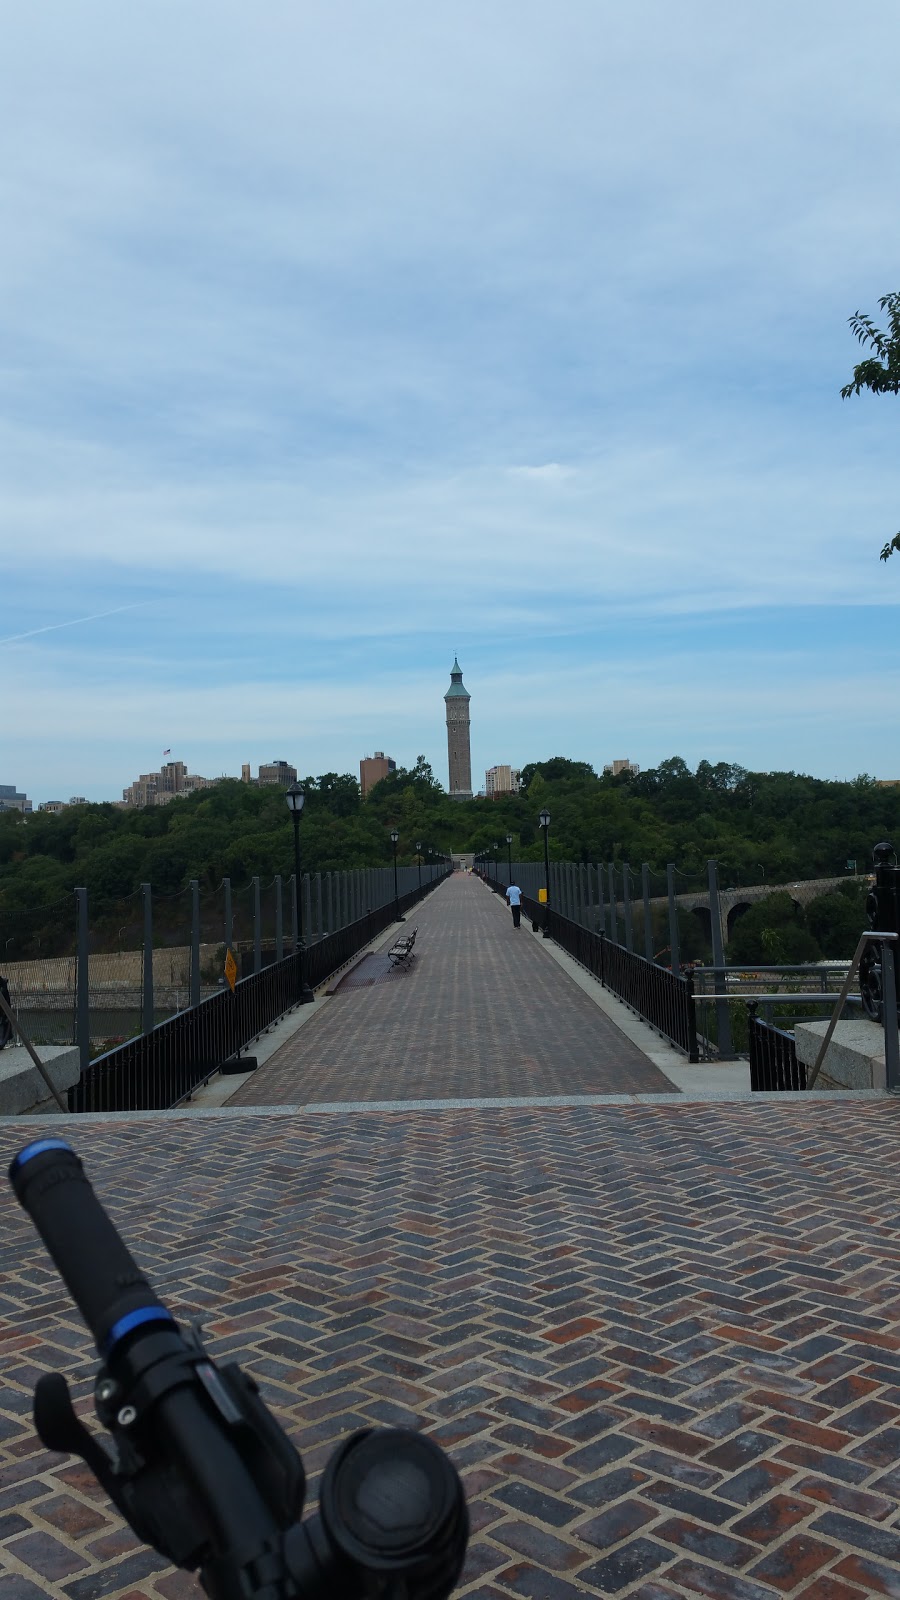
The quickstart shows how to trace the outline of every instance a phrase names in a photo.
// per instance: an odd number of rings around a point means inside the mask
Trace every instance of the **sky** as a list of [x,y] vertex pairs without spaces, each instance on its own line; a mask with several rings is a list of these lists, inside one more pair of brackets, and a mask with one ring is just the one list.
[[0,91],[0,779],[42,799],[116,799],[137,774],[158,769],[165,749],[207,777],[280,758],[308,773],[351,771],[376,748],[411,766],[420,752],[448,782],[443,697],[457,653],[471,699],[473,773],[561,753],[597,766],[625,755],[645,768],[673,755],[833,777],[900,777],[896,729],[900,563],[877,558],[900,524],[896,398],[839,396],[859,355],[846,319],[899,287],[897,13],[888,0],[764,0],[724,8],[719,1],[403,2],[159,0],[142,9],[102,0],[23,7],[4,0]]

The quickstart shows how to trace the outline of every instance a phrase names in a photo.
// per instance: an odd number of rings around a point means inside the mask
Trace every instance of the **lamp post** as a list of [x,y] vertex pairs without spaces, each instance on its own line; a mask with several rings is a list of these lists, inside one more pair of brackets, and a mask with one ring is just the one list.
[[508,863],[508,886],[511,886],[512,882],[511,865],[511,847],[513,840],[513,835],[508,833],[506,836]]
[[393,865],[395,900],[395,922],[402,922],[406,920],[400,915],[399,900],[397,854],[397,849],[399,838],[399,832],[394,828],[390,834],[393,851]]
[[296,779],[286,792],[286,801],[292,818],[294,834],[294,877],[297,913],[297,943],[296,954],[298,959],[299,999],[300,1004],[312,1003],[316,998],[306,979],[305,966],[305,948],[303,934],[302,881],[300,849],[300,823],[306,795]]
[[543,938],[550,937],[547,912],[549,911],[549,849],[548,845],[550,818],[549,809],[543,808],[539,816],[539,824],[543,834],[545,877],[545,915],[543,921]]
[[422,849],[423,847],[421,842],[417,842],[416,846],[418,871],[418,885],[420,893],[422,888]]

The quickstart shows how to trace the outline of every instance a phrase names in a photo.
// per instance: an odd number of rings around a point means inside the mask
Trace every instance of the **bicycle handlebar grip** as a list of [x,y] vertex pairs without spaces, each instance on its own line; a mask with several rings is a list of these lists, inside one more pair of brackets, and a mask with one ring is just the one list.
[[175,1324],[168,1310],[160,1303],[95,1194],[80,1159],[64,1140],[49,1138],[36,1141],[23,1148],[10,1164],[9,1178],[17,1198],[31,1218],[96,1343],[100,1355],[107,1360],[119,1340],[147,1322]]

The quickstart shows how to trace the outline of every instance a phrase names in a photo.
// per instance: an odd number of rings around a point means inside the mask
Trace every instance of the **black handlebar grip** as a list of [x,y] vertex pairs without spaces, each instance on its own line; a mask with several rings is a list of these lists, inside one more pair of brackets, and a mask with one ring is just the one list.
[[107,1360],[118,1341],[146,1323],[175,1325],[171,1315],[158,1300],[96,1196],[76,1153],[62,1139],[46,1138],[25,1146],[10,1164],[9,1179],[19,1201],[30,1216],[96,1342],[99,1353]]

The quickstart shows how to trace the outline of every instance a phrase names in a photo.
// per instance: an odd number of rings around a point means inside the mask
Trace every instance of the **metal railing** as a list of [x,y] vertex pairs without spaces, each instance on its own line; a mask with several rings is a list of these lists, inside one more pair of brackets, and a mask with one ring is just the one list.
[[[295,953],[237,982],[233,992],[227,987],[90,1062],[77,1084],[67,1092],[70,1112],[98,1112],[169,1109],[177,1105],[300,1001],[303,980],[316,988],[394,921],[395,906],[392,901],[320,940],[300,954]],[[401,912],[418,903],[447,873],[434,881],[409,891],[398,899]]]
[[[827,995],[807,994],[761,995],[748,1003],[748,1031],[751,1089],[755,1091],[809,1091],[814,1089],[838,1021],[848,1003],[857,1003],[857,997],[850,996],[850,988],[866,948],[880,947],[882,992],[884,996],[883,1017],[886,1088],[900,1088],[900,1038],[898,1028],[894,951],[900,941],[895,933],[869,929],[861,935],[839,994]],[[824,999],[834,1002],[832,1013],[814,1062],[809,1069],[797,1057],[794,1033],[755,1016],[755,1006],[761,1002],[820,1003]]]
[[[689,975],[677,974],[611,941],[604,932],[596,932],[523,894],[522,904],[525,914],[598,980],[660,1034],[685,1053],[693,1063],[699,1059],[692,981]],[[496,894],[505,895],[506,885],[498,880],[484,878]]]
[[807,1077],[805,1065],[797,1059],[794,1033],[779,1028],[755,1016],[751,1010],[748,1020],[749,1059],[751,1091],[758,1092],[802,1091],[807,1089]]

